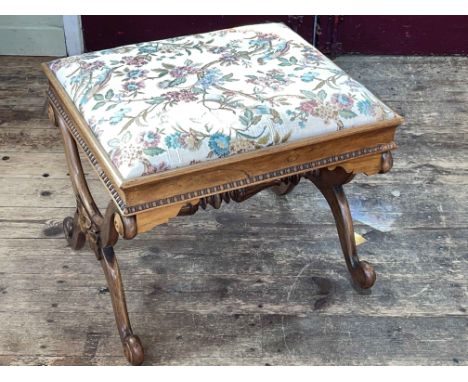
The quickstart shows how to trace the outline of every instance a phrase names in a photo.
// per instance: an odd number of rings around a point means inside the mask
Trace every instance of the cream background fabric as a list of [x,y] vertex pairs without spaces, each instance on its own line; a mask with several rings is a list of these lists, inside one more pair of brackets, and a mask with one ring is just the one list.
[[320,52],[283,24],[268,23],[127,46],[65,58],[51,62],[50,66],[124,179],[128,179],[271,146],[394,118],[395,114],[363,86],[351,78]]

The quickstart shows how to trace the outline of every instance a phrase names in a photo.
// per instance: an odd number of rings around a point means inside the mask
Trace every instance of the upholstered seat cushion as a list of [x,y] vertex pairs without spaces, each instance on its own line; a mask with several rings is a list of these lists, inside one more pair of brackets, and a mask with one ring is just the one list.
[[280,144],[394,118],[395,114],[364,87],[350,77],[315,48],[283,24],[270,23],[242,27],[195,35],[125,46],[56,60],[48,64],[89,126],[104,151],[115,165],[124,180]]

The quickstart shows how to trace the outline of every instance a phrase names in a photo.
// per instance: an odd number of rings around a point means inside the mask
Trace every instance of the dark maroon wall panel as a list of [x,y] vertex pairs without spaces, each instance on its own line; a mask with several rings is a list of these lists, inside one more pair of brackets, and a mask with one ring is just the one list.
[[205,32],[248,24],[267,22],[283,22],[292,28],[308,41],[312,41],[314,26],[314,16],[82,16],[82,21],[85,45],[87,51],[93,51],[127,44],[161,39],[183,35]]
[[[468,16],[320,16],[317,36],[317,45],[322,51],[335,55],[343,53],[425,55],[468,54]],[[307,40],[312,42],[314,31],[314,16],[253,16],[243,15],[241,16],[82,16],[85,46],[88,51],[97,50],[128,44],[208,31],[261,22],[283,22],[295,30]]]
[[345,53],[410,55],[437,55],[468,54],[468,16],[319,16],[320,33],[318,37],[318,45],[319,49],[336,54]]

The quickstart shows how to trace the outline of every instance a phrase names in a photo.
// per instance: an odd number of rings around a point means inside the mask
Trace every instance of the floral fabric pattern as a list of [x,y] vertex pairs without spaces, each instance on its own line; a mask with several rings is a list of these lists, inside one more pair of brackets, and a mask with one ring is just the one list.
[[201,34],[131,45],[74,56],[52,61],[49,65],[107,154],[120,172],[124,180],[289,142],[393,118],[396,114],[311,45],[283,24],[270,23],[242,27]]

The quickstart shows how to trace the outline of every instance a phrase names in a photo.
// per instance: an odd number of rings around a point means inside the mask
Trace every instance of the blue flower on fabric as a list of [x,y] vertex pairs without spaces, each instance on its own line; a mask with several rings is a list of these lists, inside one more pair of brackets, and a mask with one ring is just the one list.
[[370,101],[366,99],[367,100],[362,100],[357,103],[357,106],[360,113],[366,115],[372,115],[373,113],[373,109],[372,105]]
[[152,131],[148,131],[143,134],[143,140],[146,142],[152,142],[154,141],[156,136],[154,132]]
[[305,122],[303,121],[299,121],[298,124],[298,126],[302,129],[306,127]]
[[128,84],[126,88],[129,91],[134,91],[138,90],[139,87],[138,87],[137,83],[133,82],[132,82],[128,83]]
[[269,43],[268,40],[262,39],[254,39],[250,41],[249,40],[249,45],[256,47],[263,47]]
[[215,133],[210,137],[209,142],[209,146],[211,149],[217,156],[222,157],[229,155],[229,153],[230,137],[225,135],[221,133]]
[[149,45],[145,45],[138,48],[139,53],[148,54],[156,53],[158,51],[158,47],[156,46]]
[[180,139],[181,134],[180,132],[176,132],[174,133],[166,136],[165,139],[165,143],[168,148],[177,149],[177,148],[181,148],[181,144]]
[[129,70],[127,73],[127,79],[137,79],[141,77],[144,77],[147,73],[147,71],[145,70],[135,69],[133,70]]
[[128,108],[120,108],[110,119],[110,124],[114,124],[113,125],[117,124],[122,121],[126,113],[130,111],[130,109]]
[[316,78],[317,74],[313,72],[306,72],[308,73],[304,73],[301,77],[301,80],[304,82],[311,82]]
[[221,85],[225,82],[222,80],[223,74],[218,68],[211,68],[213,69],[208,69],[204,74],[204,76],[197,82],[205,89],[209,88],[210,86],[217,85],[217,84]]
[[270,114],[270,110],[267,106],[263,105],[259,105],[258,107],[257,105],[255,109],[258,114]]
[[349,96],[345,94],[341,94],[337,93],[332,96],[331,101],[331,102],[339,107],[339,108],[344,109],[348,109],[352,108],[354,104],[354,100]]

